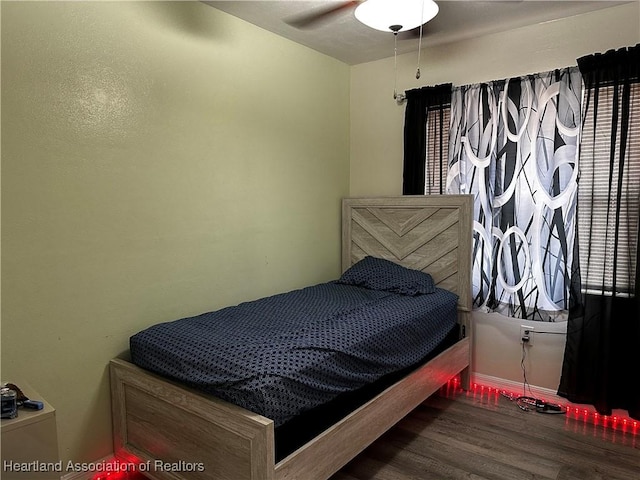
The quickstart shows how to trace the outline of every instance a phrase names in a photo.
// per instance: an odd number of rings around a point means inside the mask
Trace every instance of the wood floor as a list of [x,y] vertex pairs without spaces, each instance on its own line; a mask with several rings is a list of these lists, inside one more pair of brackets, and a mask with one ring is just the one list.
[[558,415],[522,411],[514,404],[494,391],[490,394],[480,395],[459,391],[452,393],[443,392],[431,398],[407,417],[334,476],[330,480],[407,480],[480,479],[496,480],[551,479],[557,480],[640,479],[640,427],[604,428],[571,413]]

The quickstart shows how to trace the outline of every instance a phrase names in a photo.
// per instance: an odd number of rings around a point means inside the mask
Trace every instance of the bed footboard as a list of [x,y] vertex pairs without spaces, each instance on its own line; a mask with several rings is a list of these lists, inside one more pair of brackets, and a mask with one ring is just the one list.
[[327,479],[345,465],[428,397],[439,390],[441,386],[468,366],[470,343],[466,337],[447,350],[385,390],[340,421],[280,462],[275,467],[277,480]]
[[138,462],[145,463],[145,475],[152,479],[165,480],[191,479],[270,480],[274,479],[274,426],[271,420],[222,401],[214,401],[200,393],[174,384],[122,360],[114,359],[110,365],[113,419],[114,451],[117,457],[126,458],[135,457]]
[[123,360],[112,360],[110,364],[114,438],[114,451],[117,457],[138,461],[145,464],[145,475],[151,479],[164,480],[226,479],[231,480],[323,480],[328,478],[450,379],[468,366],[470,339],[465,338],[381,393],[277,464],[274,459],[274,421],[223,401],[173,383]]

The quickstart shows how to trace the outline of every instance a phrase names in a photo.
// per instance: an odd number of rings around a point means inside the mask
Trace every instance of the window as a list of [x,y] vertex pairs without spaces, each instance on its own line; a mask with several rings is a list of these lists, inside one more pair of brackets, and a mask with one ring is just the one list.
[[430,109],[427,114],[426,129],[426,151],[425,174],[425,184],[424,193],[428,195],[435,194],[444,194],[448,169],[448,148],[449,138],[450,108]]
[[[626,112],[622,111],[622,86],[617,93],[615,86],[601,87],[598,94],[589,99],[594,105],[587,105],[583,126],[580,150],[580,176],[578,184],[578,216],[579,250],[583,290],[595,294],[602,293],[603,288],[606,293],[628,294],[633,292],[636,273],[636,257],[640,209],[640,83],[630,84],[631,101],[628,114],[629,122],[624,164],[620,165],[621,136],[624,130],[621,121]],[[611,133],[616,132],[615,145]],[[610,158],[612,149],[614,160]]]

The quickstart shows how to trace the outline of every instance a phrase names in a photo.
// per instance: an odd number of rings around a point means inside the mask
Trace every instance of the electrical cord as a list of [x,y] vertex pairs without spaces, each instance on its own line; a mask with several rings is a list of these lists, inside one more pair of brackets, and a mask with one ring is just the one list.
[[[529,341],[529,337],[525,335],[522,339],[522,353],[520,365],[523,372],[523,395],[518,396],[502,391],[499,393],[503,396],[516,404],[518,408],[525,412],[534,411],[538,413],[553,414],[561,414],[566,412],[561,405],[552,403],[536,398],[531,391],[531,387],[527,379],[525,362],[526,358],[526,350],[525,346]],[[527,390],[529,391],[529,395],[527,395]]]
[[520,363],[523,374],[523,396],[527,395],[526,394],[526,390],[528,387],[530,395],[532,395],[530,386],[527,379],[526,372],[526,368],[525,364],[526,354],[525,344],[528,343],[529,339],[528,337],[522,337],[522,354]]

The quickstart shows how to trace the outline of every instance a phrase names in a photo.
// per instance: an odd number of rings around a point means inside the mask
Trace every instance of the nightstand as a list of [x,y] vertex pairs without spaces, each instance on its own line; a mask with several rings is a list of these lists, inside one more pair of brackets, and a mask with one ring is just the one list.
[[60,480],[62,466],[59,457],[55,409],[27,384],[18,382],[14,382],[23,392],[30,399],[42,401],[44,405],[43,410],[31,410],[19,408],[17,417],[13,419],[2,419],[0,424],[1,432],[1,454],[0,477],[4,480]]

